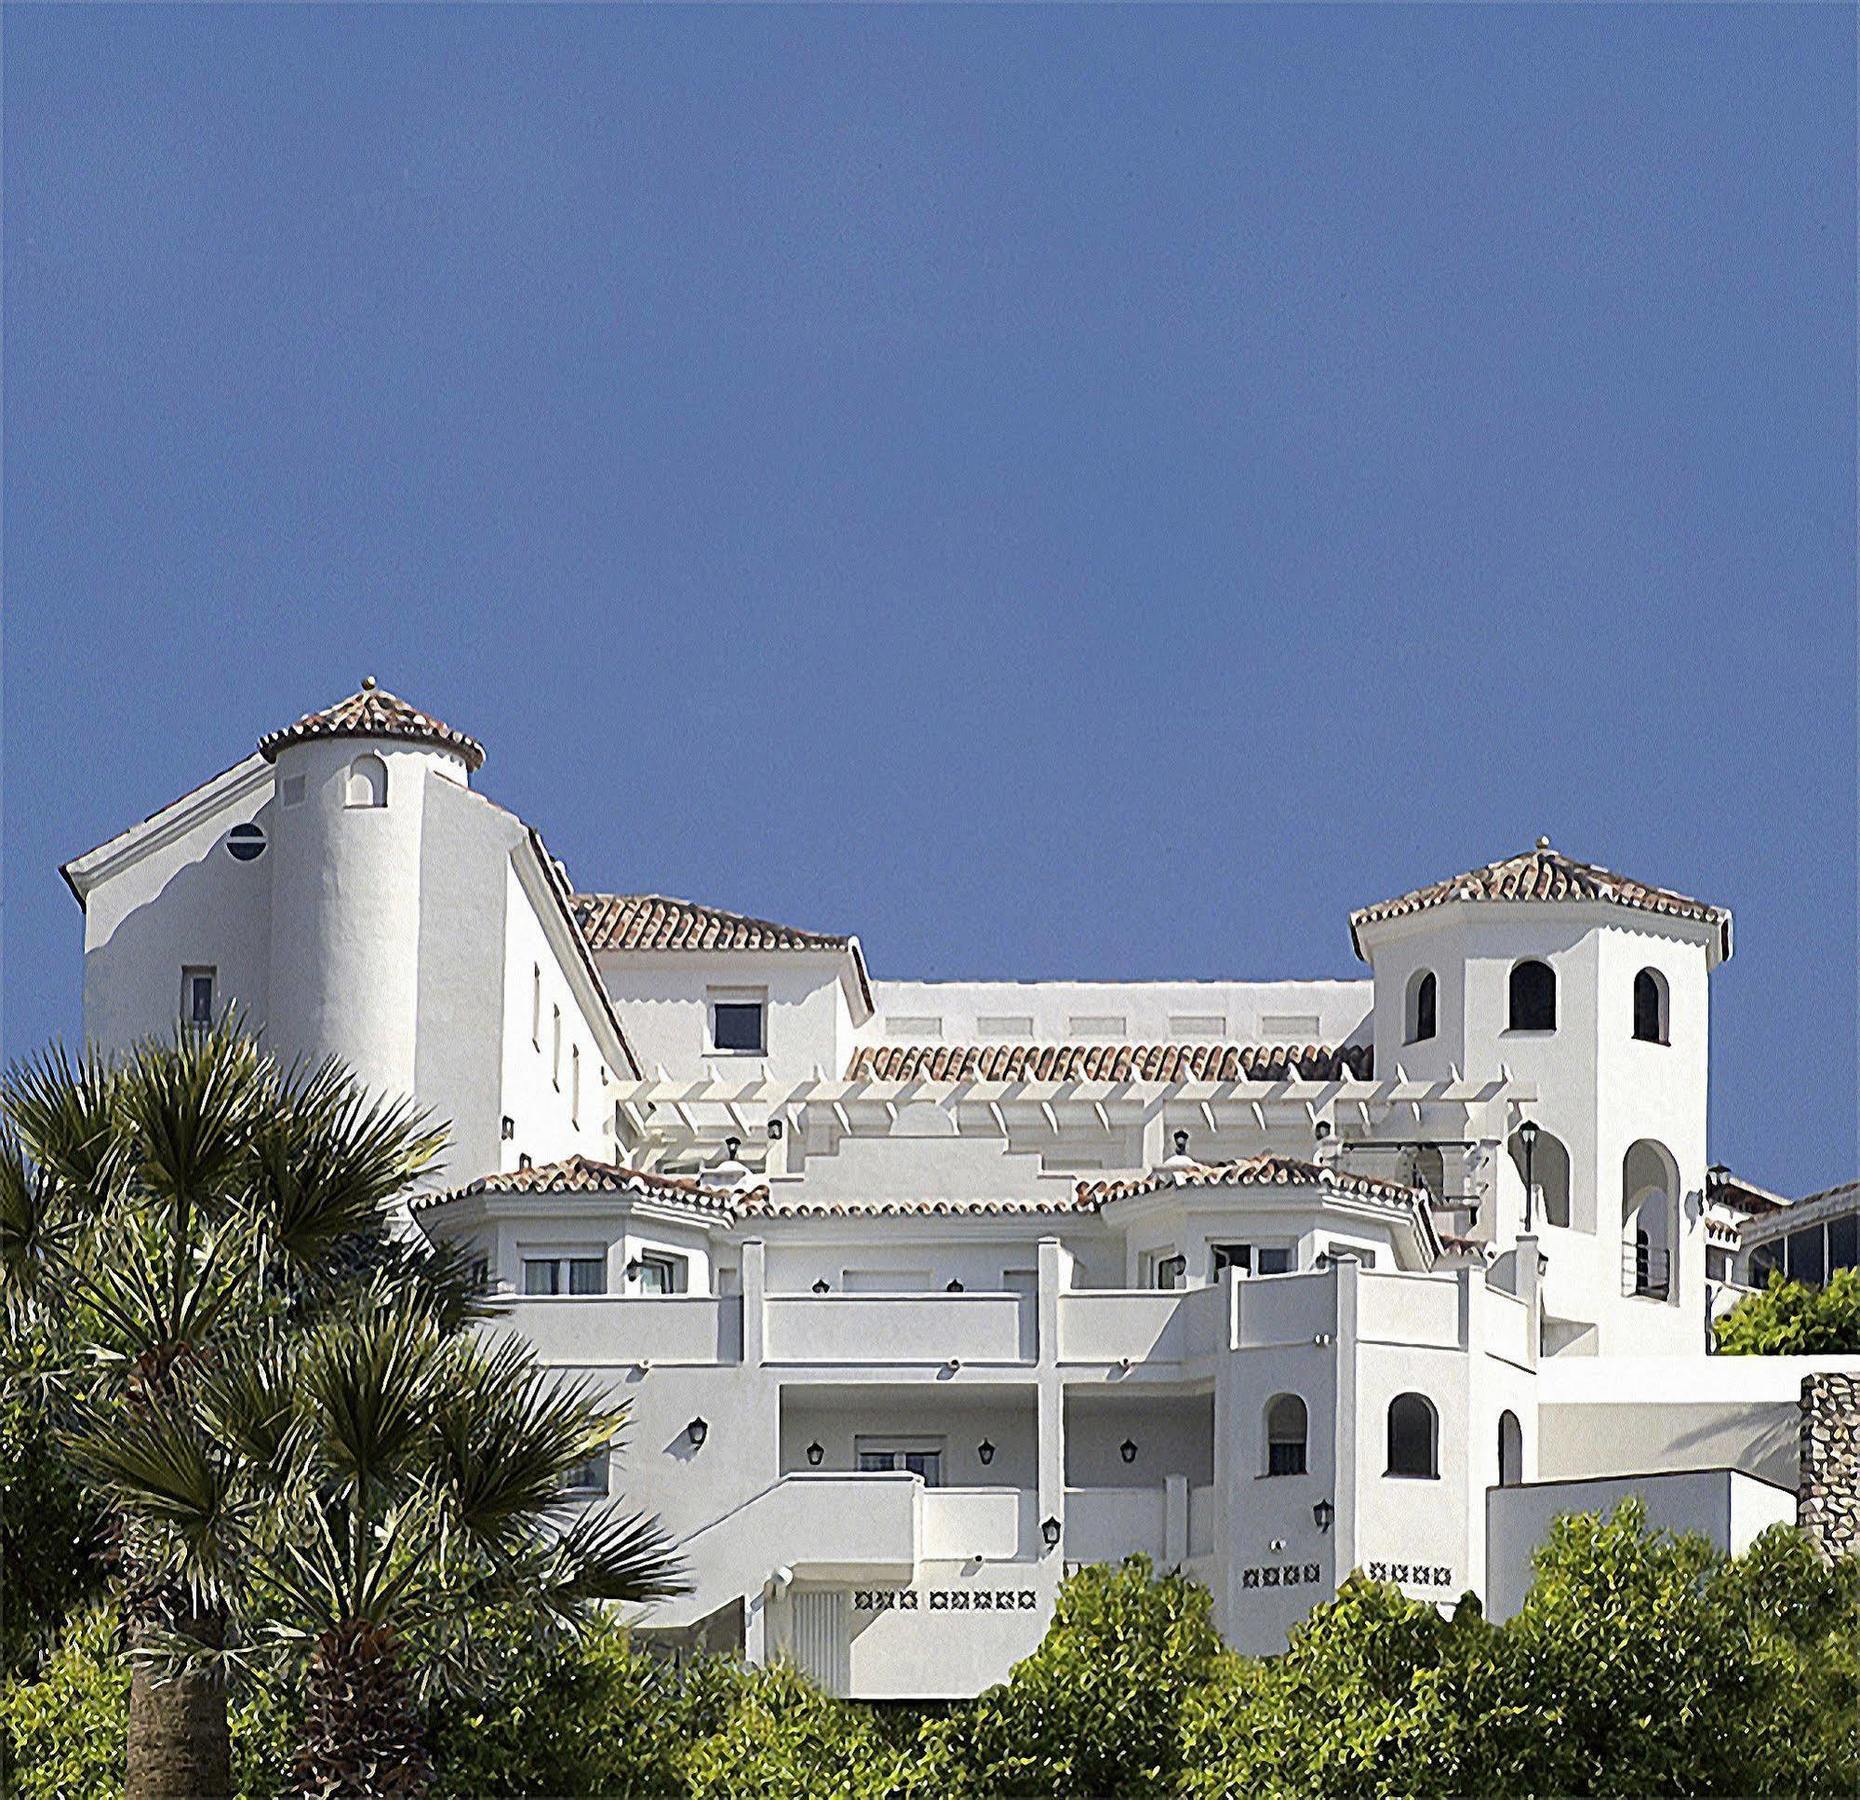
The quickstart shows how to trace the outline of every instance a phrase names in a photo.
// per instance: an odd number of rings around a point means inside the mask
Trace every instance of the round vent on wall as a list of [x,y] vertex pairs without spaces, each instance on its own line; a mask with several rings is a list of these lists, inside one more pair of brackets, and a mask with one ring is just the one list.
[[263,829],[255,823],[246,823],[232,827],[227,836],[227,849],[235,859],[246,862],[255,860],[262,855],[266,847],[266,841]]

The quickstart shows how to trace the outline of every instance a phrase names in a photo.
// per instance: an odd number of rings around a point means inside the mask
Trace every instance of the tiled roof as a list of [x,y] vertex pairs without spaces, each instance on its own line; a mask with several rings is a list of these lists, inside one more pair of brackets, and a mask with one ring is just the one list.
[[438,744],[461,754],[473,772],[481,767],[485,759],[484,749],[475,739],[424,713],[392,693],[378,687],[371,675],[357,692],[321,711],[307,714],[291,725],[267,734],[259,740],[258,750],[272,762],[283,748],[299,742],[321,738],[364,737]]
[[1091,1205],[1074,1194],[1050,1198],[948,1198],[922,1197],[861,1200],[813,1200],[773,1196],[763,1189],[744,1212],[767,1217],[845,1217],[998,1216],[1070,1213],[1094,1210]]
[[1121,1199],[1163,1191],[1173,1187],[1268,1186],[1324,1186],[1344,1195],[1409,1206],[1423,1207],[1426,1197],[1420,1190],[1379,1178],[1357,1175],[1297,1158],[1267,1153],[1224,1164],[1155,1169],[1135,1177],[1078,1183],[1079,1203],[1097,1207]]
[[1552,849],[1546,837],[1530,850],[1351,913],[1352,944],[1361,956],[1360,927],[1454,902],[1606,901],[1631,909],[1713,925],[1719,932],[1719,956],[1729,957],[1731,945],[1731,914],[1727,909],[1633,880],[1597,865],[1581,862]]
[[842,950],[851,944],[850,936],[816,933],[663,895],[577,894],[573,903],[577,920],[593,951]]
[[1162,1045],[1083,1044],[937,1045],[875,1045],[856,1050],[846,1079],[892,1082],[1114,1081],[1207,1082],[1368,1079],[1374,1070],[1372,1045],[1248,1045],[1200,1042]]
[[694,1206],[723,1215],[735,1211],[748,1195],[702,1184],[697,1178],[644,1171],[576,1154],[552,1163],[523,1168],[481,1178],[454,1192],[424,1196],[413,1204],[416,1211],[454,1199],[486,1193],[529,1195],[566,1193],[583,1194],[622,1194]]

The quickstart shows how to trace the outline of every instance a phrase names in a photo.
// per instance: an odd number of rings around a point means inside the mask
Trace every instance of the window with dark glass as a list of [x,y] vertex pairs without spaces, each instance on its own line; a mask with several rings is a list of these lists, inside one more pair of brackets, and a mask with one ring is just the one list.
[[1408,1016],[1406,1022],[1406,1040],[1411,1043],[1433,1039],[1437,1029],[1437,980],[1433,971],[1422,971],[1412,978],[1409,993]]
[[1787,1276],[1790,1281],[1819,1286],[1824,1282],[1826,1274],[1825,1251],[1821,1226],[1790,1232],[1787,1241]]
[[1158,1259],[1154,1265],[1154,1284],[1157,1289],[1172,1290],[1181,1288],[1184,1284],[1187,1258],[1178,1254]]
[[1760,1287],[1766,1285],[1771,1274],[1782,1274],[1784,1266],[1784,1251],[1781,1241],[1770,1241],[1754,1247],[1750,1255],[1750,1270],[1752,1285]]
[[761,1002],[732,1002],[718,1001],[713,1005],[713,1042],[716,1049],[723,1051],[761,1053],[765,1048],[764,1031],[765,1008]]
[[1550,966],[1536,959],[1519,962],[1512,970],[1509,982],[1509,1029],[1517,1031],[1550,1031],[1556,1029],[1556,978]]
[[1293,1272],[1294,1250],[1290,1247],[1276,1247],[1259,1247],[1256,1252],[1256,1272],[1262,1276]]
[[1252,1245],[1243,1243],[1211,1244],[1213,1270],[1217,1276],[1228,1267],[1238,1268],[1243,1274],[1250,1274],[1252,1269]]
[[1830,1276],[1836,1271],[1860,1267],[1860,1217],[1851,1214],[1831,1219],[1827,1223],[1827,1265]]
[[1653,969],[1642,969],[1635,977],[1633,989],[1633,1038],[1639,1041],[1664,1044],[1668,1041],[1667,1016],[1667,989],[1663,978]]
[[1307,1468],[1307,1408],[1298,1395],[1283,1394],[1273,1398],[1268,1404],[1266,1416],[1267,1436],[1267,1475],[1272,1476],[1303,1474]]
[[1408,1393],[1396,1397],[1390,1404],[1387,1421],[1388,1475],[1427,1478],[1437,1478],[1437,1416],[1431,1404],[1423,1395]]
[[603,1450],[575,1465],[565,1473],[562,1484],[563,1490],[570,1493],[606,1494],[609,1490],[609,1453]]
[[191,1025],[210,1026],[214,1019],[215,969],[203,967],[184,969],[183,974],[183,1018]]

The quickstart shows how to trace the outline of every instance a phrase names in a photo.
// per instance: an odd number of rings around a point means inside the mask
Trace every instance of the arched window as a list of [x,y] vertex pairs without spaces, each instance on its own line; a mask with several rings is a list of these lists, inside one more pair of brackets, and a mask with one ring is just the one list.
[[1635,976],[1633,988],[1633,1036],[1635,1040],[1664,1045],[1669,1041],[1668,990],[1666,980],[1655,970],[1645,967]]
[[1666,1148],[1652,1140],[1639,1140],[1628,1149],[1623,1162],[1623,1293],[1664,1300],[1673,1297],[1672,1249],[1677,1227],[1678,1180],[1676,1166]]
[[1523,1437],[1521,1425],[1515,1414],[1508,1409],[1501,1413],[1498,1423],[1498,1454],[1499,1486],[1504,1487],[1518,1486],[1523,1481]]
[[365,753],[356,757],[350,764],[347,777],[347,803],[350,807],[379,808],[387,805],[387,769],[381,758],[371,753]]
[[1437,979],[1432,970],[1421,970],[1412,975],[1407,990],[1405,1017],[1405,1041],[1410,1044],[1435,1038],[1437,1027]]
[[1556,977],[1547,963],[1535,959],[1518,962],[1511,970],[1509,984],[1509,1029],[1516,1031],[1553,1031],[1556,1027]]
[[1292,1394],[1280,1394],[1269,1401],[1265,1412],[1267,1447],[1266,1472],[1269,1476],[1304,1474],[1307,1468],[1307,1410],[1302,1398]]
[[1419,1393],[1404,1393],[1390,1403],[1387,1422],[1388,1475],[1432,1479],[1438,1476],[1437,1452],[1438,1418],[1432,1403]]
[[1531,1154],[1527,1159],[1521,1136],[1514,1133],[1509,1144],[1509,1153],[1522,1185],[1528,1179],[1535,1190],[1532,1203],[1534,1223],[1566,1228],[1571,1225],[1571,1164],[1566,1146],[1554,1134],[1539,1128]]

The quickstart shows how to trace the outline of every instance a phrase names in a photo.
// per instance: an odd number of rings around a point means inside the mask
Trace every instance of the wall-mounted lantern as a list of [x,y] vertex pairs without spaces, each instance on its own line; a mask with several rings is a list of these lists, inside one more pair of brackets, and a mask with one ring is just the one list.
[[1138,1453],[1138,1446],[1135,1441],[1127,1437],[1119,1446],[1119,1452],[1123,1462],[1128,1465],[1134,1462]]
[[740,1137],[732,1135],[724,1139],[727,1160],[733,1162],[737,1160],[741,1145]]
[[690,1421],[686,1428],[686,1434],[693,1449],[700,1449],[707,1439],[709,1427],[707,1423],[700,1415]]
[[947,1284],[946,1291],[950,1293],[959,1293],[964,1291],[964,1285],[961,1280],[952,1278]]
[[1312,1511],[1315,1524],[1321,1533],[1328,1533],[1334,1520],[1335,1507],[1327,1497],[1314,1503]]
[[810,1443],[805,1452],[807,1461],[810,1467],[818,1467],[822,1463],[824,1455],[824,1448],[817,1440]]
[[629,1260],[625,1270],[626,1278],[630,1281],[637,1281],[643,1271],[643,1262],[636,1257]]
[[783,1140],[785,1129],[785,1121],[777,1116],[767,1122],[766,1134],[769,1142],[779,1142]]
[[500,1139],[507,1142],[514,1140],[515,1132],[515,1121],[513,1117],[508,1115],[502,1115],[500,1122]]
[[1186,1129],[1178,1129],[1173,1132],[1172,1138],[1174,1153],[1178,1156],[1186,1156],[1190,1136]]
[[977,1454],[980,1462],[985,1466],[991,1465],[996,1453],[996,1446],[989,1440],[985,1438],[977,1447]]
[[1534,1149],[1540,1129],[1535,1121],[1528,1118],[1521,1122],[1518,1128],[1518,1137],[1524,1152],[1525,1176],[1524,1235],[1532,1234],[1534,1189]]
[[1056,1547],[1060,1541],[1061,1525],[1056,1516],[1050,1516],[1041,1524],[1041,1533],[1044,1544],[1049,1549]]
[[822,1276],[812,1284],[812,1292],[817,1295],[824,1295],[830,1291],[830,1283]]

